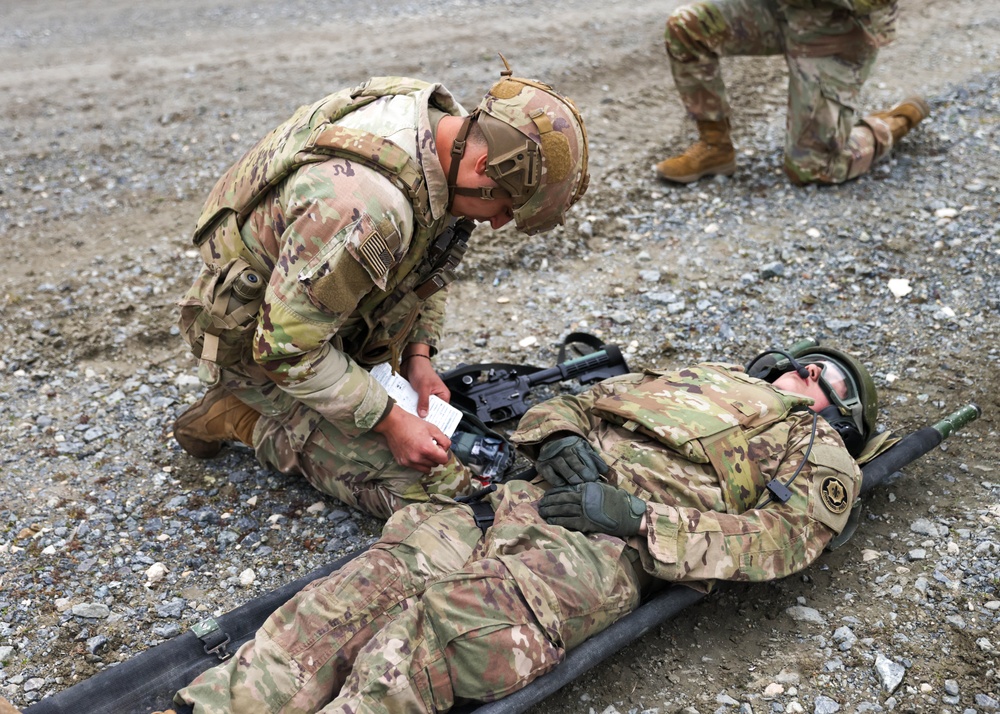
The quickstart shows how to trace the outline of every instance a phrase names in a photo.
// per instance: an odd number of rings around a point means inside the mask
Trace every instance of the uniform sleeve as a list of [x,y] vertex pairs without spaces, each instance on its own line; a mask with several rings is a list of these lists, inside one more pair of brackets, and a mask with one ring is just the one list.
[[286,219],[278,257],[267,288],[253,344],[253,356],[282,390],[309,406],[349,434],[361,433],[375,425],[385,410],[389,399],[383,388],[341,349],[340,331],[362,319],[356,312],[359,304],[376,286],[383,287],[390,272],[401,261],[412,234],[412,210],[403,195],[386,179],[365,168],[337,159],[302,168],[279,189]]
[[[785,503],[773,502],[738,515],[648,503],[649,530],[646,539],[648,552],[641,552],[646,571],[661,579],[680,582],[717,579],[743,581],[760,581],[780,578],[801,570],[816,559],[830,540],[844,528],[861,483],[861,472],[833,430],[819,418],[815,440],[806,462],[789,488],[793,496]],[[812,414],[797,413],[771,430],[787,431],[787,449],[774,458],[762,460],[760,467],[766,481],[773,477],[786,484],[805,457],[813,423]]]
[[517,430],[511,435],[511,441],[528,456],[534,458],[540,445],[550,436],[558,432],[574,433],[586,438],[601,419],[591,414],[591,409],[596,401],[606,396],[624,391],[644,381],[646,375],[638,374],[628,374],[607,379],[577,395],[561,395],[531,407],[520,420]]
[[422,343],[430,346],[432,355],[437,352],[443,329],[445,312],[445,307],[448,291],[446,287],[433,295],[422,304],[418,319],[407,339],[407,343]]

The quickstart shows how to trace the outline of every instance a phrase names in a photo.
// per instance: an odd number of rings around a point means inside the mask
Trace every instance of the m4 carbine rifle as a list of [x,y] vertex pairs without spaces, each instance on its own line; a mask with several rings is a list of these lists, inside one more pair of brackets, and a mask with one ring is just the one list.
[[[551,368],[501,363],[488,363],[459,366],[442,374],[442,379],[451,392],[451,401],[456,406],[473,413],[487,425],[518,418],[524,414],[530,406],[526,401],[533,387],[573,379],[583,384],[590,384],[610,377],[628,373],[629,369],[619,347],[600,343],[593,336],[575,332],[566,338],[560,353],[560,362]],[[599,349],[579,357],[563,361],[565,346],[574,342],[580,342]]]

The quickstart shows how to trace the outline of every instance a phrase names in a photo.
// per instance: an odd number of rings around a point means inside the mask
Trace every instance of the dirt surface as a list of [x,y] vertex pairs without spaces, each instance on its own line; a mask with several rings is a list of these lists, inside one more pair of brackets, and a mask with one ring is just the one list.
[[[152,370],[193,374],[193,365],[174,327],[174,304],[195,274],[196,258],[187,241],[201,202],[219,174],[249,145],[299,105],[376,74],[400,74],[441,81],[469,108],[497,75],[501,50],[518,72],[549,81],[576,101],[587,120],[592,150],[592,187],[564,229],[530,241],[510,231],[478,233],[452,301],[441,365],[498,359],[550,363],[559,338],[572,329],[588,329],[628,348],[632,367],[667,366],[714,358],[741,360],[757,349],[820,332],[873,364],[885,406],[882,423],[905,433],[969,402],[978,402],[985,415],[939,450],[904,470],[906,480],[875,495],[856,539],[800,576],[768,585],[729,587],[629,647],[618,657],[535,708],[540,712],[713,710],[743,704],[757,712],[819,710],[825,695],[847,710],[987,711],[998,696],[997,659],[1000,631],[983,605],[999,600],[995,576],[949,580],[934,596],[910,590],[921,574],[932,579],[962,547],[962,531],[992,544],[975,557],[996,554],[998,360],[1000,281],[998,102],[1000,4],[957,0],[904,0],[898,41],[884,50],[863,96],[865,108],[881,108],[912,92],[931,98],[935,117],[870,178],[840,188],[791,189],[780,176],[785,74],[780,58],[726,61],[741,168],[735,179],[676,189],[654,181],[649,167],[690,137],[663,53],[660,28],[676,1],[623,5],[587,0],[550,3],[490,0],[356,3],[295,0],[283,3],[85,0],[76,3],[7,3],[0,33],[0,158],[0,233],[9,254],[0,297],[0,386],[12,434],[40,400],[54,405],[70,390],[50,386],[99,376],[114,387]],[[3,660],[6,695],[20,705],[24,678],[47,678],[46,693],[63,688],[89,671],[71,648],[29,653]],[[23,513],[44,503],[60,479],[50,475],[5,497],[0,584],[18,582],[31,566],[14,556]],[[140,484],[156,470],[172,472],[185,487],[214,477],[179,451],[162,427],[128,434],[146,445],[145,459],[121,475]],[[45,458],[52,445],[43,430],[6,445],[0,480]],[[686,310],[650,312],[639,271],[652,267]],[[875,651],[907,664],[906,679],[891,701],[871,674]],[[861,266],[825,279],[808,268],[843,249]],[[829,626],[802,625],[783,614],[800,600],[828,616]],[[777,258],[790,268],[779,282],[742,279]],[[910,525],[924,517],[951,527],[950,535],[915,536]],[[847,621],[863,643],[838,652],[832,633]],[[884,287],[890,278],[907,278],[915,294],[897,299]],[[33,618],[55,622],[55,605],[42,601],[31,608]],[[140,650],[149,640],[117,635],[121,653]],[[26,632],[11,625],[4,634],[11,645]],[[944,618],[956,610],[966,614],[965,628]],[[308,571],[290,556],[288,577]],[[924,542],[929,560],[906,558]],[[960,695],[948,695],[945,680],[956,681]],[[703,310],[698,299],[722,296]]]

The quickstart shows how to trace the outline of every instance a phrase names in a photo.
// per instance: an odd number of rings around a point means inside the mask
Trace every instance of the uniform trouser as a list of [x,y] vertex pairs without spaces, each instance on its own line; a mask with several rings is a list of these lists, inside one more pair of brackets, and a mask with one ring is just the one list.
[[877,117],[857,118],[854,109],[861,88],[870,74],[878,53],[877,44],[853,15],[831,7],[808,9],[781,7],[773,0],[713,0],[680,7],[668,18],[666,29],[666,46],[675,83],[688,112],[698,120],[721,121],[730,117],[730,107],[720,71],[720,56],[784,54],[789,70],[789,91],[785,153],[785,170],[799,182],[839,183],[864,173],[893,146],[889,124]]
[[282,394],[276,385],[264,376],[257,375],[256,379],[234,371],[223,370],[215,382],[260,413],[253,435],[253,443],[258,461],[282,473],[304,475],[315,488],[348,504],[383,519],[410,503],[427,501],[433,494],[454,497],[470,494],[483,486],[476,475],[450,453],[446,463],[435,467],[427,474],[397,464],[384,438],[376,432],[345,433],[315,410]]
[[283,473],[304,475],[315,488],[344,502],[381,518],[385,518],[409,503],[427,501],[432,494],[454,497],[470,494],[483,486],[476,476],[449,451],[447,462],[425,474],[397,464],[384,438],[373,431],[350,436],[343,434],[330,422],[315,414],[315,425],[301,443],[295,439],[295,426],[287,424],[287,419],[260,417],[255,429],[254,446],[259,460]]
[[462,700],[493,700],[524,686],[562,661],[565,652],[633,610],[639,602],[639,584],[622,540],[604,535],[588,536],[546,524],[538,515],[535,504],[542,491],[534,485],[519,482],[503,487],[495,497],[498,518],[485,537],[475,524],[470,508],[440,499],[407,507],[388,520],[381,539],[371,549],[334,574],[311,584],[270,617],[261,630],[230,660],[204,673],[176,696],[178,700],[194,705],[195,714],[277,714],[445,711]]

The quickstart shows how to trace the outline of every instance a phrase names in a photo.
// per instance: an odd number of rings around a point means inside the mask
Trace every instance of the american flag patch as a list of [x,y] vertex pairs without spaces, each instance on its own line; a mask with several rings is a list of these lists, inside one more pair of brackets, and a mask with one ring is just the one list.
[[358,248],[359,257],[365,264],[370,274],[377,275],[386,275],[393,263],[393,256],[385,239],[376,229],[362,241]]

